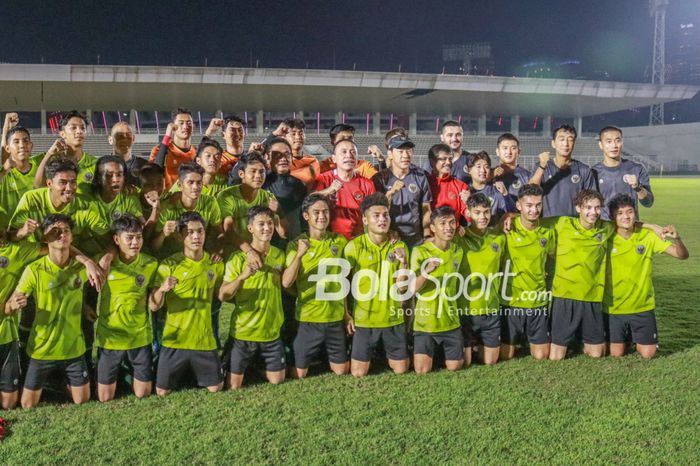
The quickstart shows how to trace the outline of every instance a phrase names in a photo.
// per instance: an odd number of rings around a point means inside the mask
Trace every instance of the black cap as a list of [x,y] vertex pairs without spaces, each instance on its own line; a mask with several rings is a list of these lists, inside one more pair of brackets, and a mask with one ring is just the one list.
[[394,150],[392,149],[407,148],[414,148],[415,144],[407,138],[401,136],[397,136],[390,139],[388,143],[388,148]]

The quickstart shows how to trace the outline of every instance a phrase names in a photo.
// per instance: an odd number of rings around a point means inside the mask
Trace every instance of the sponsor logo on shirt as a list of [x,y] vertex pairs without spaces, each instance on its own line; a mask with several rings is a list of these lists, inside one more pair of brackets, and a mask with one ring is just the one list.
[[638,245],[636,248],[636,252],[641,255],[644,254],[644,253],[646,249],[644,245]]
[[581,177],[577,174],[575,174],[571,176],[571,179],[572,183],[577,184],[581,181]]
[[3,269],[8,267],[10,261],[8,260],[10,259],[4,256],[0,256],[0,268]]
[[142,287],[145,283],[145,276],[140,274],[138,274],[135,278],[136,285],[139,287]]

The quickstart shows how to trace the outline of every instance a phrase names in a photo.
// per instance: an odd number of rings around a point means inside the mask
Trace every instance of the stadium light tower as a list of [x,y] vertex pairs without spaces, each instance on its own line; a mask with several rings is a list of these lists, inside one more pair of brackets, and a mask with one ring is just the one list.
[[[666,10],[670,0],[650,0],[650,14],[654,19],[654,38],[653,53],[652,76],[652,84],[665,84],[665,20]],[[651,105],[649,125],[664,125],[664,103]]]

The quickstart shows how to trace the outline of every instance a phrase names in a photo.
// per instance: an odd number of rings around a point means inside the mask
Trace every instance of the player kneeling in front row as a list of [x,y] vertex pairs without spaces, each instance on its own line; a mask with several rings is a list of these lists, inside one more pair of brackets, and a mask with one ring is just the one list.
[[218,295],[222,302],[232,299],[235,305],[230,328],[230,337],[224,352],[224,365],[228,367],[228,386],[235,389],[242,387],[246,370],[257,353],[261,353],[266,365],[266,376],[269,382],[276,384],[284,382],[286,369],[284,346],[280,336],[280,330],[284,320],[281,291],[281,277],[285,263],[284,252],[270,244],[275,230],[275,214],[270,208],[263,206],[253,206],[248,213],[248,231],[252,237],[250,246],[262,261],[262,265],[258,267],[248,260],[247,254],[242,251],[236,251],[226,263],[224,281]]
[[183,242],[183,252],[171,255],[160,263],[155,280],[154,289],[149,298],[149,308],[155,312],[165,304],[166,314],[156,378],[156,395],[163,396],[168,394],[179,385],[181,377],[189,371],[193,373],[198,386],[207,388],[208,392],[219,392],[223,387],[223,375],[212,328],[211,304],[215,291],[219,288],[223,272],[223,264],[213,262],[209,254],[204,250],[206,223],[197,212],[187,212],[178,217],[177,232]]
[[427,373],[432,370],[435,347],[442,345],[445,355],[445,364],[447,369],[453,371],[461,369],[464,363],[464,343],[456,297],[462,292],[462,280],[457,279],[460,274],[465,275],[466,263],[466,251],[452,242],[458,227],[454,210],[447,206],[441,206],[431,211],[430,226],[433,238],[414,248],[411,254],[411,269],[416,276],[415,286],[416,296],[413,320],[414,340],[414,366],[417,373]]
[[118,254],[111,263],[106,283],[99,295],[97,307],[96,344],[98,348],[97,378],[99,400],[103,402],[114,399],[121,364],[126,358],[133,369],[133,390],[135,395],[140,398],[150,395],[152,388],[153,374],[151,345],[153,338],[151,326],[151,317],[148,307],[148,293],[153,283],[159,263],[153,258],[141,252],[143,245],[143,225],[134,215],[124,214],[112,223],[113,240],[118,249]]
[[[325,346],[331,370],[338,375],[346,374],[350,370],[346,344],[346,332],[344,320],[349,320],[344,299],[325,299],[317,294],[317,281],[311,281],[309,277],[319,273],[319,264],[321,260],[340,260],[347,241],[343,235],[327,231],[330,220],[330,208],[328,198],[318,194],[311,194],[304,199],[301,208],[303,217],[309,224],[309,233],[300,235],[287,246],[286,267],[282,279],[283,287],[296,289],[296,319],[300,322],[294,342],[295,368],[295,377],[306,377],[309,366]],[[340,291],[340,285],[336,282],[326,282],[322,288],[325,293],[336,293]],[[338,274],[342,268],[337,264],[322,269],[329,275]]]
[[616,226],[616,233],[611,241],[610,268],[607,278],[604,310],[607,318],[611,356],[619,357],[624,355],[626,342],[630,340],[636,344],[636,349],[644,359],[649,359],[655,356],[657,347],[657,330],[656,326],[654,290],[652,280],[652,263],[653,255],[663,253],[682,260],[689,258],[689,253],[673,225],[666,226],[662,233],[669,241],[662,240],[651,230],[639,227],[636,221],[635,200],[628,195],[622,194],[613,198],[609,204],[610,215]]

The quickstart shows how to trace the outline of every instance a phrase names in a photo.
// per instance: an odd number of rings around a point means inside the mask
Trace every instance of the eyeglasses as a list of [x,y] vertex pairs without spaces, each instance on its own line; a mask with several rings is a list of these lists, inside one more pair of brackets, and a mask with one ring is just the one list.
[[270,153],[271,157],[276,158],[285,157],[285,158],[290,156],[291,155],[290,152],[271,151]]

